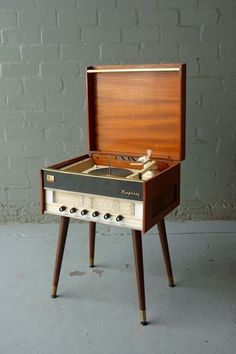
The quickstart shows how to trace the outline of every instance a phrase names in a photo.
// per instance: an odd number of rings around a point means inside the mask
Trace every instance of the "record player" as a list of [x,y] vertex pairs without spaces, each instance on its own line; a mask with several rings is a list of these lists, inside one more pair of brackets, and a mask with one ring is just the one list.
[[143,276],[141,234],[147,232],[153,225],[158,225],[170,285],[173,286],[173,280],[164,221],[164,217],[180,203],[180,162],[185,158],[185,64],[159,64],[157,65],[137,65],[97,66],[86,68],[87,128],[89,153],[42,169],[41,173],[42,189],[42,212],[61,216],[59,236],[52,290],[52,297],[56,297],[57,288],[69,220],[73,218],[89,222],[90,232],[90,249],[89,254],[90,266],[94,266],[95,223],[128,228],[132,230],[138,287],[141,323],[146,324],[145,302]]

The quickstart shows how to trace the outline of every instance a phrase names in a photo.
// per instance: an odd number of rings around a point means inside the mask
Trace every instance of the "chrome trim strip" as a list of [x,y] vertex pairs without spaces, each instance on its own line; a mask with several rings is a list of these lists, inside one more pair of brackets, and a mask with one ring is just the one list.
[[122,69],[89,69],[88,68],[87,73],[107,73],[124,72],[156,72],[163,72],[168,71],[166,72],[175,71],[179,71],[182,69],[175,67],[171,68],[144,68]]

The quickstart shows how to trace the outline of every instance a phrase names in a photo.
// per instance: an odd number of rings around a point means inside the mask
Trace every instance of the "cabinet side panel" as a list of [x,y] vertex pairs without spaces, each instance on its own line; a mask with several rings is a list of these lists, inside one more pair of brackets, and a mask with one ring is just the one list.
[[45,209],[45,198],[44,181],[44,175],[43,170],[40,170],[40,207],[41,213],[44,213]]
[[148,181],[144,184],[144,213],[143,228],[143,232],[147,231],[161,219],[174,209],[179,204],[180,200],[180,163],[171,168],[152,179]]

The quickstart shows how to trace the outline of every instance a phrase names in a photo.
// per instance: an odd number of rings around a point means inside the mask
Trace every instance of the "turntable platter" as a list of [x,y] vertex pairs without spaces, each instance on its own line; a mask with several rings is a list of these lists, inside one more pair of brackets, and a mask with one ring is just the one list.
[[133,172],[127,169],[117,168],[98,168],[94,170],[93,170],[87,173],[89,174],[99,176],[119,177],[126,177],[132,174]]

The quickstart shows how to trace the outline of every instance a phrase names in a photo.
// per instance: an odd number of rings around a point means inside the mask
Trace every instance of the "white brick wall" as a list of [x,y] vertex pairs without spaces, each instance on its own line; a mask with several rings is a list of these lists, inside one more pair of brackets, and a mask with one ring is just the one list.
[[234,218],[236,214],[236,188],[235,184],[236,156],[236,131],[235,127],[236,101],[236,48],[235,44],[236,16],[235,0],[32,0],[0,0],[0,118],[1,122],[0,139],[0,222],[9,221],[33,221],[42,220],[38,210],[39,188],[38,170],[43,166],[81,154],[86,148],[86,142],[84,100],[84,68],[90,64],[130,63],[186,62],[188,75],[187,88],[187,158],[183,165],[183,173],[182,204],[173,215],[180,218]]

